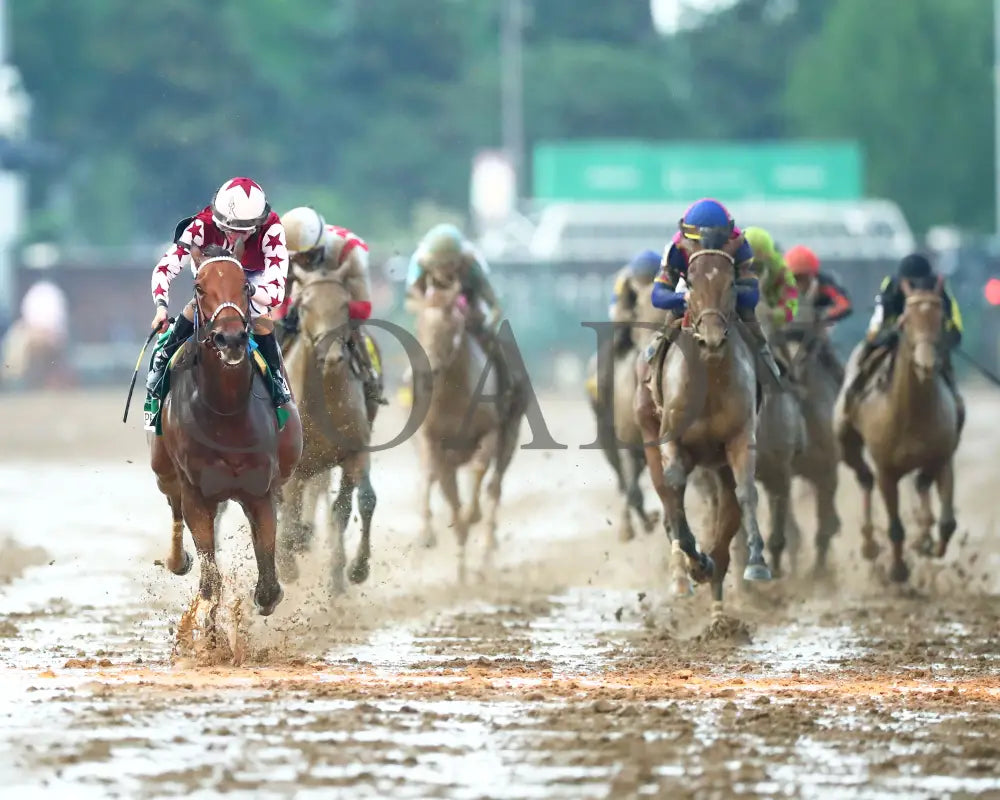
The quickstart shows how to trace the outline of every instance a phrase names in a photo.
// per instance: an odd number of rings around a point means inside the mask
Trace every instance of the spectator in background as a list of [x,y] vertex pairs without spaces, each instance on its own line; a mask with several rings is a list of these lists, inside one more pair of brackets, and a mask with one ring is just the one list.
[[62,388],[68,384],[66,349],[68,342],[68,303],[64,292],[55,284],[47,280],[41,280],[32,285],[22,299],[19,318],[9,329],[3,339],[4,382],[12,382],[28,388]]

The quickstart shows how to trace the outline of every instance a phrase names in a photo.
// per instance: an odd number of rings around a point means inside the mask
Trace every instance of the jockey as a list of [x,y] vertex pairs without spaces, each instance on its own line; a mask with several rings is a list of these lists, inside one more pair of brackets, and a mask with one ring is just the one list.
[[[664,253],[659,274],[654,282],[652,302],[655,307],[668,310],[667,328],[675,320],[684,317],[688,289],[685,281],[688,264],[688,253],[680,246],[681,238],[697,242],[706,236],[723,235],[735,240],[743,235],[737,227],[727,209],[718,201],[708,198],[697,201],[688,208],[679,222],[679,229]],[[755,340],[764,363],[777,380],[780,373],[755,313],[755,309],[759,296],[759,285],[751,270],[754,254],[751,245],[744,238],[734,258],[735,264],[738,314]]]
[[[902,281],[907,281],[914,289],[932,289],[937,285],[938,277],[927,258],[918,252],[904,257],[898,266],[896,275],[884,277],[875,301],[875,308],[869,324],[856,375],[847,390],[845,399],[850,400],[854,398],[866,379],[869,371],[866,366],[873,361],[875,352],[890,350],[895,346],[897,338],[895,326],[905,307],[905,296],[902,289]],[[957,391],[950,358],[950,351],[960,344],[963,331],[962,316],[957,302],[942,283],[941,291],[944,307],[944,343],[946,356],[943,371],[944,378],[953,391]]]
[[455,225],[439,223],[424,236],[410,260],[406,279],[407,295],[422,301],[430,278],[434,284],[446,285],[456,279],[460,282],[463,296],[467,303],[467,318],[469,330],[497,368],[501,391],[511,386],[511,377],[505,361],[501,356],[495,333],[502,317],[502,310],[489,279],[489,269],[483,257]]
[[794,276],[788,267],[785,259],[777,249],[772,237],[765,229],[758,227],[749,227],[743,232],[753,251],[753,266],[760,282],[763,296],[772,313],[775,326],[779,329],[793,320],[798,310],[799,294]]
[[[802,303],[810,302],[816,311],[819,324],[824,326],[838,322],[853,313],[853,306],[845,289],[830,275],[820,271],[820,261],[813,251],[803,245],[795,245],[785,253],[785,260],[794,276]],[[829,346],[829,340],[824,336],[824,346],[819,349],[818,354],[819,359],[840,381],[843,377],[843,367]],[[801,340],[805,334],[802,330],[790,332],[790,338]]]
[[853,306],[845,289],[830,275],[820,271],[820,261],[812,250],[802,245],[795,245],[785,255],[785,260],[794,276],[800,297],[804,302],[808,297],[820,314],[820,319],[826,323],[838,322],[853,313]]
[[[280,351],[274,335],[274,325],[269,311],[283,301],[288,267],[285,233],[277,214],[272,211],[262,188],[250,178],[235,177],[220,186],[209,205],[192,217],[183,220],[175,227],[174,242],[153,270],[151,281],[153,301],[157,309],[151,327],[159,331],[166,325],[169,284],[178,275],[193,250],[216,244],[232,251],[242,264],[252,291],[249,306],[254,338],[269,367],[272,378],[272,399],[276,407],[290,402],[292,398],[283,374]],[[148,391],[158,397],[159,385],[170,357],[193,332],[195,304],[192,299],[177,318],[167,337],[153,359],[146,385]],[[198,271],[191,260],[192,273]]]
[[[365,241],[347,229],[326,224],[322,216],[311,207],[297,207],[281,215],[281,221],[286,233],[286,243],[291,263],[307,270],[323,267],[328,271],[341,270],[349,296],[348,311],[350,319],[362,321],[371,318],[371,289],[369,277],[369,248]],[[368,348],[359,327],[352,327],[351,334],[346,342],[364,368],[366,393],[371,401],[383,405],[387,403],[382,392],[382,379],[373,366]],[[296,301],[289,293],[289,302],[285,314],[279,323],[283,329],[285,350],[298,331],[299,311]]]
[[[636,319],[637,288],[648,286],[654,279],[659,271],[661,257],[655,251],[647,250],[634,256],[630,262],[616,273],[611,304],[609,308],[609,319],[614,322],[632,322]],[[633,344],[630,326],[618,326],[614,332],[614,350],[618,353],[627,352]]]

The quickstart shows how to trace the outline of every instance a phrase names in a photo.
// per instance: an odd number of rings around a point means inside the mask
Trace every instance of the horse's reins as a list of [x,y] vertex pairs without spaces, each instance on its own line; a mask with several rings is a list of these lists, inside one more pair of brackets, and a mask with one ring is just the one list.
[[[204,345],[215,351],[221,356],[221,352],[213,340],[214,325],[222,312],[228,309],[234,310],[243,324],[245,333],[249,339],[251,325],[248,312],[244,312],[242,308],[234,302],[228,301],[221,303],[207,320],[207,334],[203,340],[200,335],[201,321],[205,316],[201,306],[200,298],[196,291],[195,297],[194,324],[195,341],[200,345]],[[203,397],[206,406],[214,413],[220,416],[233,416],[244,409],[239,409],[235,411],[226,413],[217,410],[208,402],[207,397]],[[217,260],[232,261],[239,265],[242,271],[242,265],[233,258],[225,257],[208,258],[199,265],[199,271],[207,264]],[[253,369],[251,364],[249,385],[247,391],[247,399],[253,392]],[[251,286],[248,280],[245,285],[246,300],[248,309],[251,297]],[[195,348],[194,363],[198,363],[199,348]]]
[[[324,350],[320,348],[327,339],[340,339],[342,349],[346,344],[344,337],[335,335],[343,326],[338,327],[324,331],[319,337],[313,337],[307,335],[303,337],[313,351],[314,355],[321,359],[325,359],[327,353],[332,345],[332,341]],[[321,283],[338,285],[342,288],[346,288],[343,279],[334,275],[324,276],[325,277],[312,278],[302,285],[303,294],[308,287]],[[305,307],[304,297],[299,303],[300,308]]]

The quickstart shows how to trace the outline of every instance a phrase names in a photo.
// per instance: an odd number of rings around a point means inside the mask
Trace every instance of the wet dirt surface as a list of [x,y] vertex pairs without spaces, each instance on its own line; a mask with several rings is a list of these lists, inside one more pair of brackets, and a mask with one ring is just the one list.
[[[939,565],[908,553],[914,579],[903,589],[885,583],[885,552],[874,568],[860,560],[856,488],[845,473],[837,501],[845,524],[833,547],[834,573],[829,580],[811,580],[806,544],[799,574],[749,592],[729,579],[725,618],[713,623],[706,588],[685,601],[670,597],[663,529],[625,544],[616,538],[620,503],[601,453],[577,448],[592,441],[594,427],[583,400],[542,398],[548,426],[568,451],[519,451],[507,482],[496,563],[456,585],[457,549],[440,513],[436,550],[420,548],[416,451],[411,443],[375,455],[373,477],[377,494],[371,579],[336,599],[328,594],[330,553],[324,535],[272,618],[257,617],[249,600],[256,571],[243,518],[233,509],[224,515],[219,562],[227,579],[219,623],[242,666],[189,646],[182,617],[194,597],[198,571],[178,579],[157,565],[169,543],[169,513],[148,469],[140,423],[121,426],[119,394],[85,394],[75,406],[41,395],[0,398],[0,678],[0,784],[11,797],[300,797],[585,798],[624,797],[1000,797],[1000,542],[997,535],[994,409],[1000,395],[969,389],[970,417],[957,465],[959,530],[948,557]],[[389,407],[381,431],[385,441],[399,428],[400,411]],[[799,497],[795,506],[804,529],[811,530],[811,503]],[[469,565],[479,567],[481,538],[473,530]],[[66,407],[78,408],[80,421],[53,422]]]

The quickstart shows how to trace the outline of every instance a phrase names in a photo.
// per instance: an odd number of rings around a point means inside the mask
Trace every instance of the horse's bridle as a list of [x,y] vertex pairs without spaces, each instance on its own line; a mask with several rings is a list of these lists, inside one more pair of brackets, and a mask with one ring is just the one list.
[[[918,295],[906,295],[904,302],[904,308],[903,312],[896,321],[894,326],[904,347],[910,345],[904,332],[905,324],[908,318],[908,307],[913,303],[929,303],[943,309],[943,301],[939,293],[927,294],[922,293]],[[940,339],[935,342],[935,347],[939,352],[942,346]]]
[[[195,340],[220,353],[218,346],[214,343],[214,326],[220,315],[224,310],[229,309],[235,310],[244,326],[244,331],[249,338],[250,326],[249,307],[251,295],[251,286],[248,280],[244,289],[246,297],[247,313],[237,304],[229,301],[221,303],[207,320],[207,330],[204,340],[200,335],[201,321],[205,316],[202,309],[200,297],[196,290],[195,297]],[[207,264],[217,261],[229,261],[236,264],[242,271],[242,265],[235,258],[220,256],[204,260],[198,267],[199,272]]]
[[[325,360],[327,354],[334,341],[339,339],[341,348],[346,347],[346,338],[339,333],[346,326],[342,325],[335,328],[328,329],[316,337],[309,336],[302,330],[302,338],[306,341],[316,357],[321,361]],[[303,294],[307,288],[318,284],[334,284],[346,289],[343,279],[333,275],[311,278],[308,282],[302,284]],[[305,306],[304,298],[300,298],[299,307]]]
[[[728,334],[729,322],[728,316],[720,310],[715,308],[708,308],[702,310],[697,316],[692,324],[692,328],[696,333],[702,322],[706,317],[713,316],[719,317],[723,322],[725,333]],[[700,256],[710,254],[724,256],[729,262],[735,269],[735,258],[730,254],[722,250],[716,249],[703,249],[690,254],[688,261],[689,265]]]

